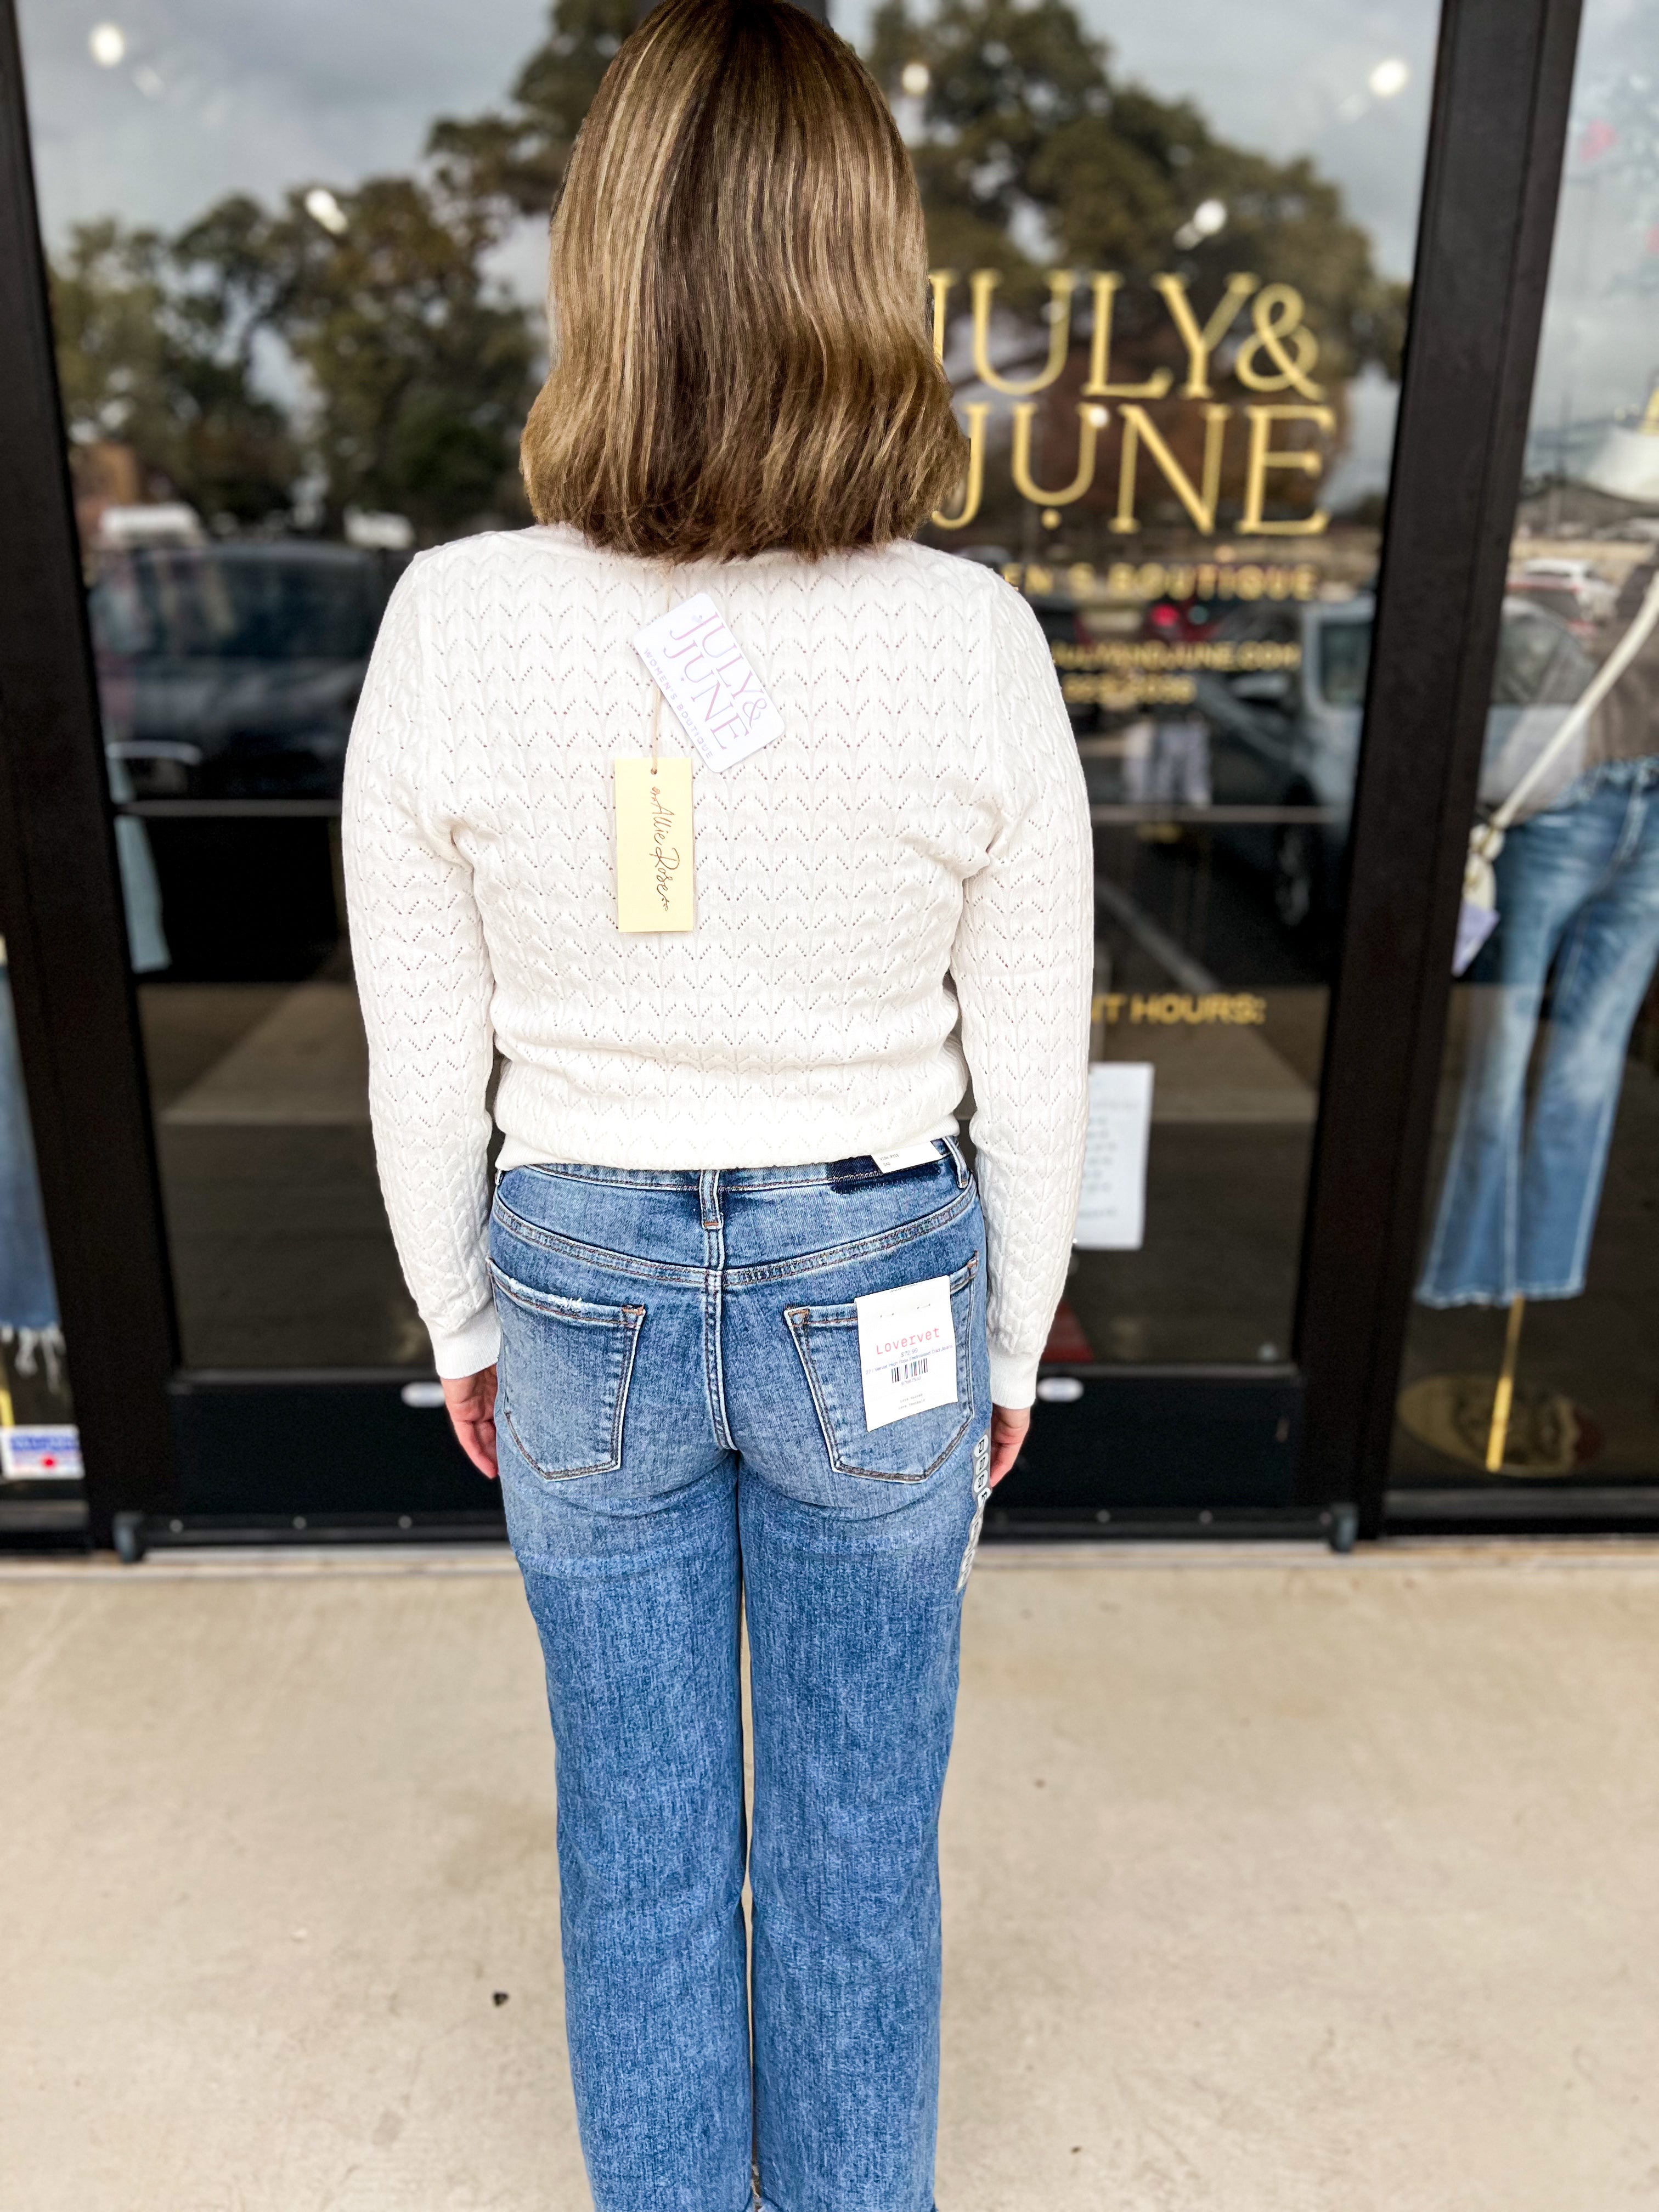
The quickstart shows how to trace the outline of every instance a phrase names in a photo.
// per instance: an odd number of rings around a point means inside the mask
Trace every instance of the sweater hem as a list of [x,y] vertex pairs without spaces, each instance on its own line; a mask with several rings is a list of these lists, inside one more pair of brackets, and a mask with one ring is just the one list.
[[442,1379],[463,1379],[477,1374],[496,1362],[500,1346],[500,1327],[493,1303],[487,1305],[458,1329],[440,1330],[427,1323],[432,1344],[435,1372]]
[[1012,1411],[1030,1407],[1035,1401],[1039,1356],[1008,1353],[992,1346],[989,1351],[990,1391],[993,1404]]

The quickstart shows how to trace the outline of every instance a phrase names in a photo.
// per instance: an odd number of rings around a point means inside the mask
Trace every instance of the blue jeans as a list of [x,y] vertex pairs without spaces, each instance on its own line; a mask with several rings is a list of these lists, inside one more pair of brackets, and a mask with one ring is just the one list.
[[[1417,1296],[1429,1306],[1507,1303],[1516,1296],[1558,1299],[1582,1293],[1632,1028],[1659,957],[1659,760],[1638,760],[1589,770],[1554,806],[1510,831],[1496,866],[1499,929],[1474,972],[1468,1060],[1460,1108],[1429,1254]],[[1529,1113],[1526,1083],[1547,977],[1555,967],[1549,1035]]]
[[[555,1739],[567,2028],[580,2134],[598,2212],[747,2212],[753,2187],[773,2212],[930,2212],[936,2118],[941,1960],[936,1824],[953,1723],[961,1600],[989,1486],[984,1237],[976,1194],[953,1143],[930,1164],[883,1176],[870,1159],[758,1170],[633,1172],[572,1165],[511,1170],[497,1187],[490,1256],[501,1327],[497,1450],[509,1529],[543,1647]],[[957,1347],[957,1402],[865,1432],[854,1302],[860,1294],[947,1276]],[[752,1974],[741,1913],[745,1856],[738,1611],[748,1620],[753,1721]]]
[[40,1196],[8,969],[0,963],[0,1328],[31,1331],[57,1329],[59,1317]]

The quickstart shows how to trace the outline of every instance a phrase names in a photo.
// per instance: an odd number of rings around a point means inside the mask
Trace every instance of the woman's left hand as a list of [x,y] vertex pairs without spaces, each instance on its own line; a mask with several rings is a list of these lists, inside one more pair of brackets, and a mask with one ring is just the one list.
[[495,1364],[469,1377],[441,1379],[445,1402],[457,1439],[472,1464],[490,1480],[498,1478],[495,1412],[497,1377]]
[[1024,1444],[1030,1424],[1031,1415],[1030,1407],[1014,1409],[993,1405],[990,1431],[991,1449],[988,1471],[990,1486],[994,1488],[1012,1468]]

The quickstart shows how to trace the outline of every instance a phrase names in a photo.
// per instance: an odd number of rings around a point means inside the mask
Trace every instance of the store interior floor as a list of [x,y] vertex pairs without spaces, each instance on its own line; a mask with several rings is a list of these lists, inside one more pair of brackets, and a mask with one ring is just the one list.
[[[982,1550],[967,1603],[962,1707],[944,1832],[947,1980],[938,2203],[956,2212],[1621,2212],[1659,2199],[1659,2017],[1651,1997],[1659,1905],[1659,1547],[1388,1548],[1342,1560],[1312,1549]],[[559,1992],[552,1767],[536,1644],[508,1559],[487,1553],[154,1556],[143,1565],[0,1564],[0,2195],[20,2212],[576,2212],[587,2203],[565,2076]]]

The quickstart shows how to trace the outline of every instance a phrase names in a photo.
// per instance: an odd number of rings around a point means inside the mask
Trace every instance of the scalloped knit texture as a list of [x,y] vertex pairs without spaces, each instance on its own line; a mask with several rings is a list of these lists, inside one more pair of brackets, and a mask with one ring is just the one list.
[[[787,553],[667,570],[592,547],[568,529],[541,528],[465,538],[419,556],[392,593],[366,679],[346,763],[343,840],[353,952],[369,1046],[371,1105],[380,1180],[402,1265],[444,1376],[472,1374],[495,1359],[498,1342],[486,1261],[491,1073],[498,1051],[501,1168],[559,1160],[636,1169],[734,1168],[836,1161],[952,1133],[970,1072],[977,1173],[988,1233],[993,1399],[1027,1405],[1068,1261],[1082,1165],[1092,945],[1091,839],[1081,768],[1046,645],[1031,609],[991,570],[907,542],[810,563]],[[653,686],[630,641],[645,623],[699,589],[709,592],[782,716],[785,736],[723,773],[694,766],[696,929],[684,935],[622,935],[615,926],[611,759],[647,751]],[[690,751],[664,709],[665,749]]]

